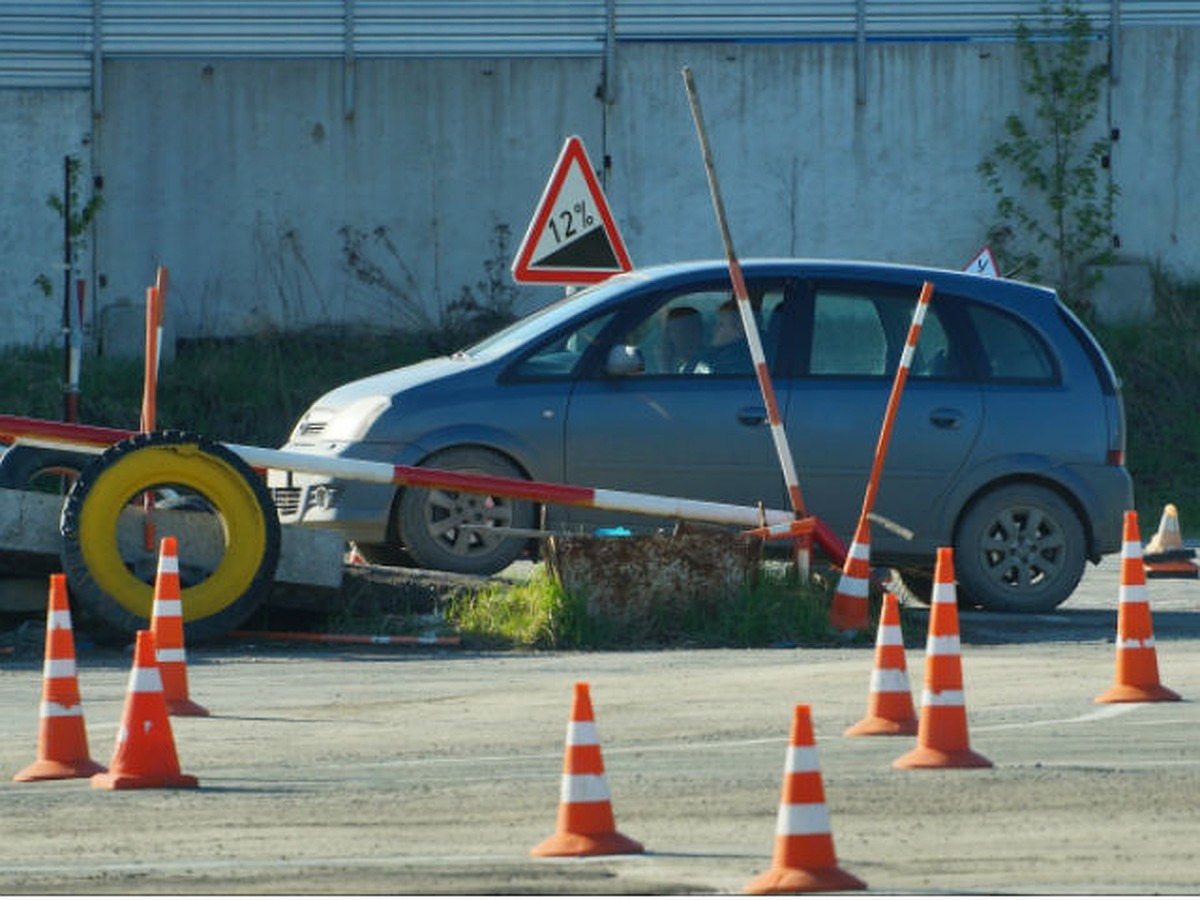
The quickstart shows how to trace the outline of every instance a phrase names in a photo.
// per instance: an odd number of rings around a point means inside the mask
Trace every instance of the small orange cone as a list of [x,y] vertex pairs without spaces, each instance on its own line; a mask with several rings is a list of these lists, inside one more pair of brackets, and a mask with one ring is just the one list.
[[156,659],[161,675],[164,697],[169,714],[181,716],[208,716],[210,711],[189,699],[178,558],[176,537],[168,536],[161,540],[150,629],[155,639]]
[[859,521],[853,542],[848,550],[843,570],[831,602],[830,621],[835,629],[842,632],[852,632],[869,627],[868,601],[870,578],[870,534],[868,520],[864,517]]
[[1117,630],[1117,651],[1115,685],[1095,699],[1100,703],[1123,702],[1180,701],[1180,695],[1160,685],[1155,645],[1138,529],[1136,511],[1125,511]]
[[105,771],[104,766],[90,758],[78,684],[72,626],[67,596],[66,577],[62,574],[51,574],[46,629],[46,637],[37,760],[16,774],[12,780],[19,782],[86,777]]
[[751,881],[744,889],[746,894],[791,893],[866,889],[866,884],[838,867],[817,757],[809,705],[796,705],[794,712],[777,821],[773,862],[771,868]]
[[893,762],[893,768],[959,768],[992,767],[992,762],[970,749],[963,686],[953,553],[949,547],[938,547],[927,639],[924,686],[916,747]]
[[91,784],[94,788],[125,789],[173,787],[186,788],[198,787],[198,778],[181,773],[158,668],[154,661],[155,653],[153,634],[147,629],[137,632],[135,651],[123,715],[108,773],[92,775]]
[[898,601],[894,593],[889,591],[885,593],[876,640],[874,667],[871,674],[870,693],[866,717],[845,731],[844,736],[901,735],[915,735],[918,731],[918,721],[915,714],[907,672]]
[[1157,532],[1145,546],[1143,552],[1146,578],[1200,578],[1200,567],[1190,560],[1195,558],[1195,551],[1184,546],[1176,507],[1172,504],[1167,504],[1164,509]]
[[575,683],[573,702],[567,731],[556,833],[530,850],[531,856],[544,857],[630,854],[645,852],[641,844],[617,832],[589,695],[588,683]]

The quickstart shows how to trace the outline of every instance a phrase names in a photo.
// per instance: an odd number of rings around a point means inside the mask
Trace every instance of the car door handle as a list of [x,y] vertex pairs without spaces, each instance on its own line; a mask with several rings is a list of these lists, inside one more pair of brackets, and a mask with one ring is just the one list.
[[740,408],[737,413],[737,420],[742,424],[748,426],[757,426],[763,424],[767,418],[765,408],[760,406],[750,406]]
[[929,418],[931,423],[937,428],[947,430],[954,430],[960,427],[963,421],[964,416],[961,410],[949,408],[939,408],[930,412]]

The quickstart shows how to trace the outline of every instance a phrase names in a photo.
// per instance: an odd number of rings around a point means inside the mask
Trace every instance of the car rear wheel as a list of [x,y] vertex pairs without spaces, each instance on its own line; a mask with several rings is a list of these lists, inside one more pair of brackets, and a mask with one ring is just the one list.
[[955,540],[955,563],[960,603],[970,603],[992,610],[1046,613],[1067,600],[1083,575],[1087,552],[1084,528],[1077,514],[1061,496],[1040,484],[1018,483],[994,489],[973,502],[962,518]]
[[[472,574],[492,574],[503,569],[519,557],[529,540],[528,536],[513,534],[507,529],[531,529],[536,521],[533,503],[495,495],[471,494],[434,488],[407,487],[402,493],[397,511],[398,531],[406,552],[419,567]],[[511,461],[498,453],[478,447],[458,447],[436,453],[423,464],[429,468],[513,478],[526,477]]]

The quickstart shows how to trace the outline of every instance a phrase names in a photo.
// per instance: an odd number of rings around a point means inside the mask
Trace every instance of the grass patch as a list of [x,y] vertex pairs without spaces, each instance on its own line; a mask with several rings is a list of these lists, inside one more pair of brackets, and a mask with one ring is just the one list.
[[[467,646],[483,649],[601,650],[618,648],[651,649],[666,647],[721,647],[740,648],[815,645],[845,641],[830,627],[828,611],[833,589],[816,580],[802,585],[785,567],[764,566],[755,584],[742,587],[735,596],[699,599],[683,606],[652,603],[641,606],[651,612],[633,617],[619,617],[602,610],[591,610],[584,592],[567,590],[541,565],[537,565],[528,581],[521,584],[495,583],[453,599],[445,612],[447,624],[459,632]],[[857,635],[856,641],[874,640],[874,633]],[[877,619],[880,602],[872,601],[872,616]]]

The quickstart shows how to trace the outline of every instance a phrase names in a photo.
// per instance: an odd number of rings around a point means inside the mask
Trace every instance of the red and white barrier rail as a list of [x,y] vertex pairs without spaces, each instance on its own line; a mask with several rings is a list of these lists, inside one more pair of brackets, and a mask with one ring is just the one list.
[[[226,447],[253,468],[295,471],[347,480],[433,488],[479,494],[491,494],[546,504],[585,507],[674,519],[692,520],[755,529],[777,525],[790,530],[795,517],[787,511],[596,488],[584,487],[343,458],[330,457],[226,443]],[[127,431],[0,415],[0,440],[96,452],[133,434]],[[844,562],[846,549],[840,538],[818,520],[811,521],[811,535],[836,566]]]

